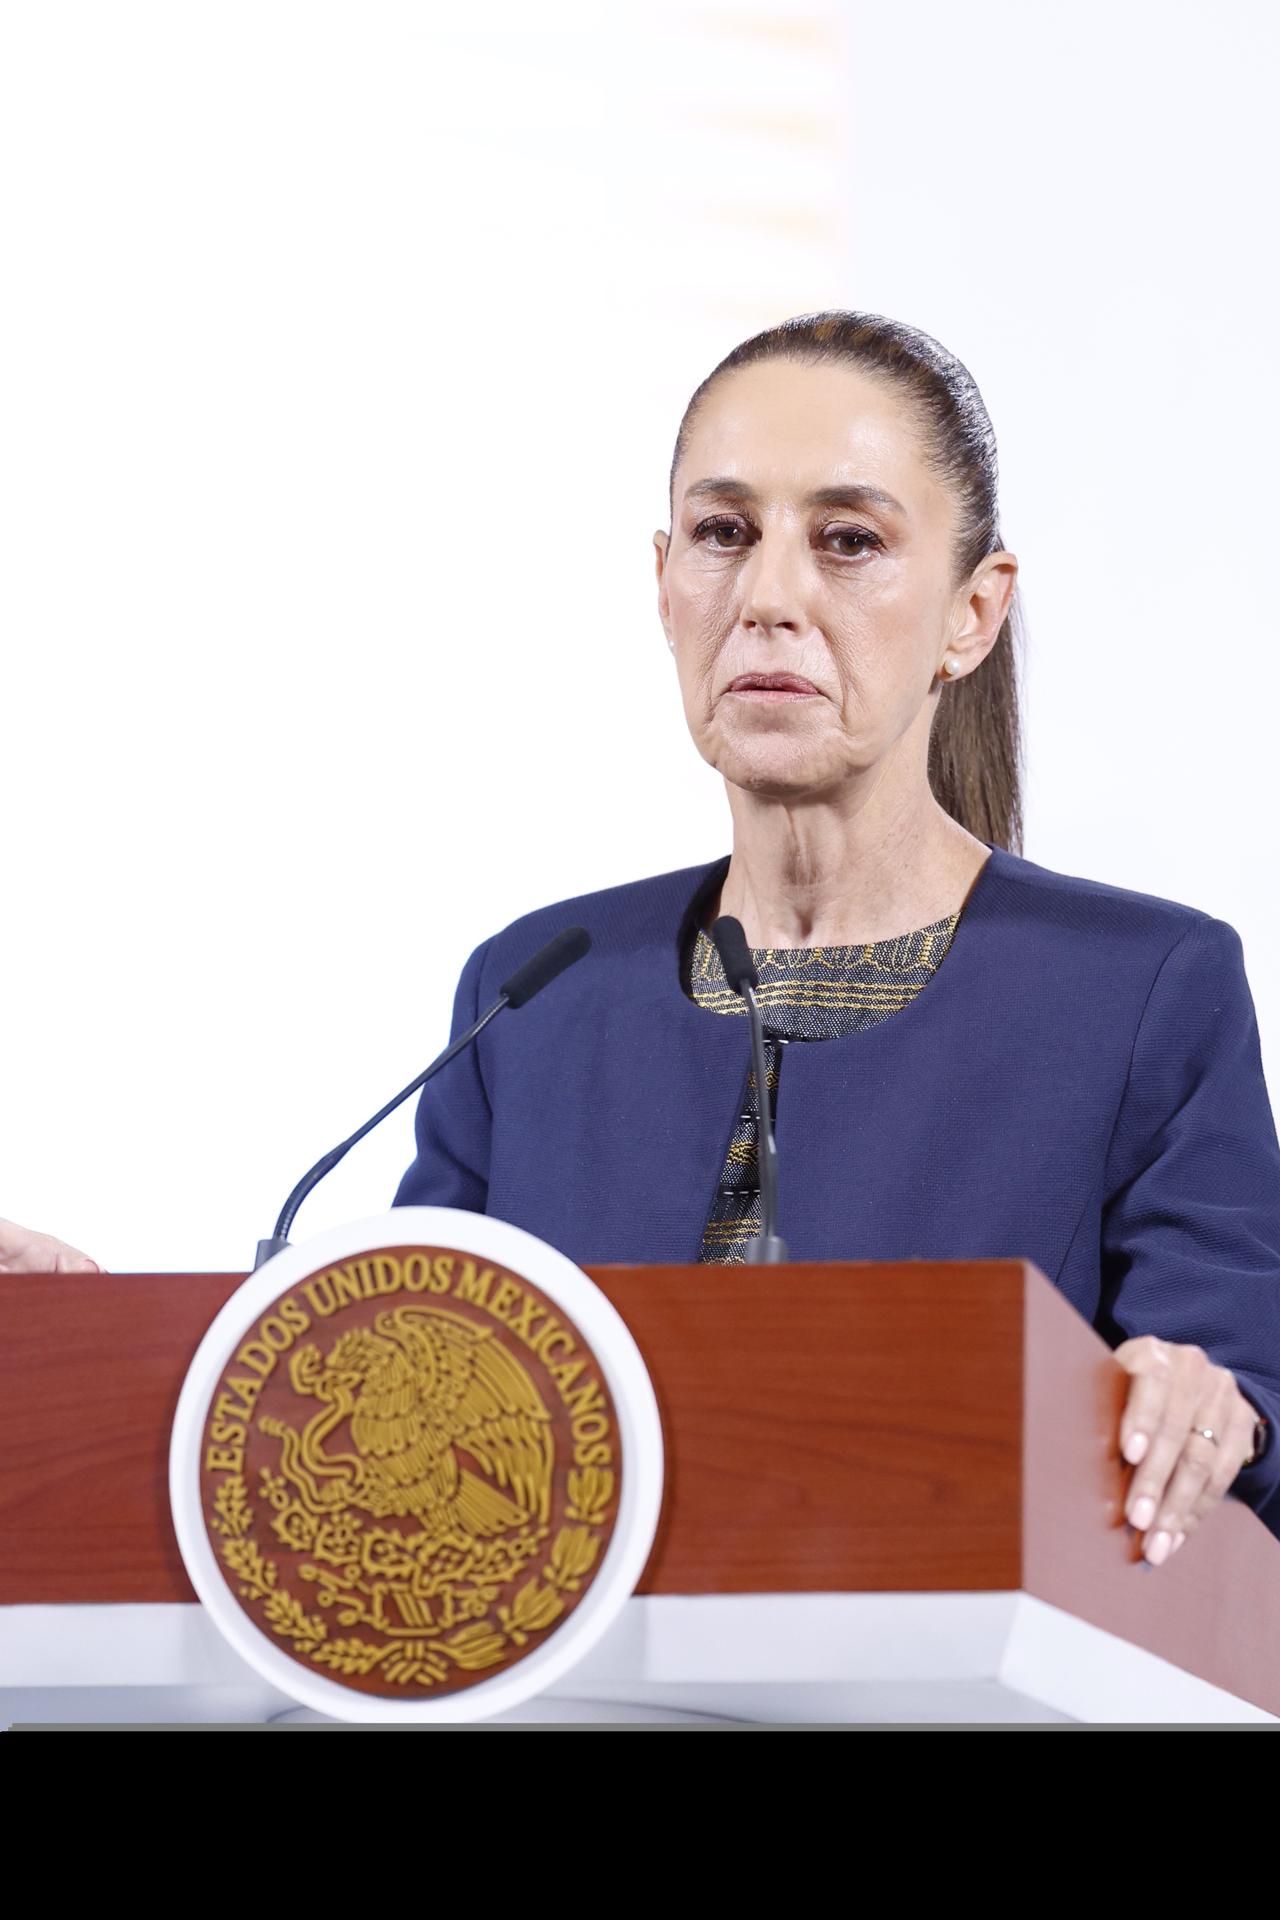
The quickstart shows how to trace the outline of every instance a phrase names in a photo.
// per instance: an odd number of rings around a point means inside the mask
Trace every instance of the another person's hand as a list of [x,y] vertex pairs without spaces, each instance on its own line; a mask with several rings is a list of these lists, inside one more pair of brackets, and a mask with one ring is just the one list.
[[101,1271],[95,1261],[57,1239],[22,1227],[0,1218],[0,1274],[44,1272],[84,1273]]
[[1113,1355],[1132,1377],[1120,1430],[1121,1454],[1135,1469],[1125,1504],[1126,1519],[1144,1537],[1143,1554],[1150,1564],[1162,1565],[1225,1495],[1252,1452],[1257,1413],[1241,1393],[1230,1370],[1214,1364],[1200,1348],[1145,1336],[1125,1341]]

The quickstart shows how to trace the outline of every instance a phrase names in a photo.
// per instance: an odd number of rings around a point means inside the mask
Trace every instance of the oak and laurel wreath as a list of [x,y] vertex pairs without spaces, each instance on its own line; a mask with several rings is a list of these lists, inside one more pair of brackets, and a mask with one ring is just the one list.
[[524,1647],[532,1634],[545,1631],[566,1611],[566,1595],[578,1592],[595,1563],[601,1542],[597,1532],[615,1491],[613,1472],[593,1467],[569,1471],[566,1519],[576,1524],[560,1527],[545,1565],[518,1589],[510,1604],[496,1608],[497,1619],[474,1622],[442,1641],[407,1641],[380,1646],[354,1635],[329,1640],[327,1623],[319,1616],[308,1614],[299,1599],[278,1588],[278,1563],[264,1558],[255,1542],[246,1538],[253,1524],[253,1510],[243,1475],[227,1476],[216,1493],[211,1527],[221,1536],[217,1546],[244,1599],[263,1602],[263,1617],[276,1635],[289,1641],[319,1665],[347,1677],[365,1676],[379,1667],[384,1680],[397,1685],[434,1685],[447,1678],[452,1667],[476,1673],[501,1662],[510,1647]]

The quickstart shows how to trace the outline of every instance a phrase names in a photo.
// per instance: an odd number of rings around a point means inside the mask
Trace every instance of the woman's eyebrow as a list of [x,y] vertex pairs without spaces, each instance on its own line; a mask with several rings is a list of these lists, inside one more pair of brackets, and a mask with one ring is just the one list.
[[730,477],[716,476],[703,479],[693,483],[686,489],[686,497],[711,495],[753,501],[758,497],[755,490],[745,482]]
[[906,509],[891,495],[882,489],[866,483],[848,483],[818,489],[807,497],[810,505],[863,507],[867,506],[880,507],[906,517]]
[[[863,507],[879,507],[906,517],[906,509],[891,494],[869,483],[848,482],[818,489],[806,496],[806,504],[816,506],[850,507],[856,510]],[[728,476],[713,476],[692,483],[686,490],[686,497],[712,496],[752,502],[759,498],[758,491],[744,481]]]

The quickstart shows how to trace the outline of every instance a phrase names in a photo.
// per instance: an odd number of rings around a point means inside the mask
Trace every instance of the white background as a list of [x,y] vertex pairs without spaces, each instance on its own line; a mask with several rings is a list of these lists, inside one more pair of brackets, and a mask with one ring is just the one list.
[[[718,854],[729,844],[721,788],[688,745],[653,604],[651,530],[665,521],[665,470],[684,399],[718,357],[756,327],[816,306],[853,305],[923,325],[965,359],[985,393],[1002,445],[1005,541],[1019,554],[1028,619],[1029,858],[1209,909],[1241,930],[1273,1087],[1280,1083],[1280,926],[1272,854],[1276,384],[1274,7],[1227,0],[1213,12],[1168,0],[912,4],[492,5],[11,1],[0,10],[0,1212],[66,1236],[115,1268],[244,1268],[298,1173],[428,1061],[445,1039],[456,972],[475,943],[530,906]],[[301,1234],[385,1205],[412,1150],[409,1108],[321,1188],[300,1219]]]

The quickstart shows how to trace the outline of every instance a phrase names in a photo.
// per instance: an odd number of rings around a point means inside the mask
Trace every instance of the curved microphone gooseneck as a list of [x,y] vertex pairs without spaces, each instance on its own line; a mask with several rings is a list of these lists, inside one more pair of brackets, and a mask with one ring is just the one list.
[[345,1157],[349,1150],[478,1038],[481,1031],[504,1009],[522,1007],[556,977],[588,952],[591,942],[587,931],[579,926],[563,930],[512,975],[503,985],[496,1000],[467,1031],[454,1040],[430,1065],[353,1134],[330,1151],[307,1172],[292,1191],[281,1212],[272,1237],[258,1242],[254,1271],[289,1244],[289,1234],[299,1207],[318,1183]]
[[758,1155],[761,1184],[762,1232],[747,1243],[743,1254],[748,1264],[774,1264],[789,1258],[786,1243],[778,1236],[777,1157],[767,1079],[767,1068],[763,1022],[755,992],[759,982],[741,922],[731,916],[721,916],[710,930],[730,987],[744,999],[749,1023],[756,1092]]

